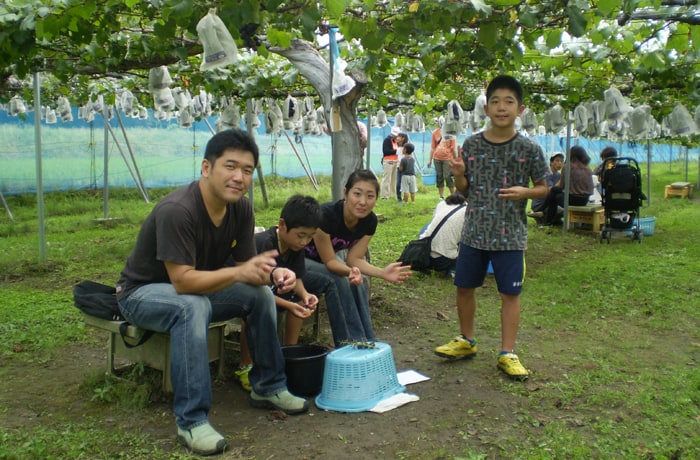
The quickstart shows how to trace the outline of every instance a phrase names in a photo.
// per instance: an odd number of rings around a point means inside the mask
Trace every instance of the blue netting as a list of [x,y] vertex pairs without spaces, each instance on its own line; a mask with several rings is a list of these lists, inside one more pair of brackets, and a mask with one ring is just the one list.
[[[100,115],[91,123],[78,119],[76,111],[73,122],[48,125],[42,123],[41,135],[43,188],[47,191],[101,188],[104,183],[104,153],[106,144],[108,157],[108,177],[110,187],[135,187],[134,175],[140,174],[147,188],[182,185],[198,178],[205,145],[211,135],[208,125],[201,120],[188,129],[180,128],[175,120],[164,122],[151,117],[146,120],[124,119],[125,131],[138,168],[136,172],[125,138],[116,119],[111,120],[110,124],[113,135],[108,132],[105,144],[105,125]],[[261,153],[260,161],[264,174],[275,174],[289,178],[305,176],[306,172],[302,163],[315,175],[330,175],[332,171],[331,141],[329,136],[291,136],[292,142],[284,135],[265,134],[262,124],[255,134]],[[0,137],[4,142],[0,144],[0,191],[11,194],[35,192],[37,172],[33,112],[23,119],[0,112]],[[607,141],[578,138],[571,143],[582,145],[591,155],[593,164],[598,163],[598,153],[607,145],[614,145],[622,156],[630,156],[641,162],[647,162],[647,144],[618,144]],[[389,134],[390,124],[381,128],[370,128],[370,161],[372,170],[381,173],[381,148],[383,139]],[[419,169],[426,165],[429,156],[431,133],[426,131],[421,133],[409,133],[410,140],[415,146],[415,156]],[[681,150],[678,146],[652,144],[652,162],[678,160]],[[535,137],[547,154],[565,149],[565,139],[549,135]],[[466,135],[460,135],[457,142],[461,145]],[[214,126],[215,118],[211,117],[209,125]],[[698,157],[696,148],[690,157]]]

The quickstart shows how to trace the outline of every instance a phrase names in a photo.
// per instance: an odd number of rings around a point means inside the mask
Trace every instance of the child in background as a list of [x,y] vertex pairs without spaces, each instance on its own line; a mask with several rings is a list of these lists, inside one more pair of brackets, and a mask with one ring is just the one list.
[[[277,267],[287,268],[293,271],[297,276],[295,288],[289,293],[274,296],[277,309],[287,309],[285,337],[284,345],[292,345],[297,343],[304,320],[313,314],[318,304],[318,297],[307,291],[302,279],[306,271],[304,247],[312,240],[322,220],[320,204],[311,196],[293,195],[284,205],[277,225],[255,235],[257,253],[273,250],[278,250]],[[244,390],[250,391],[249,372],[252,367],[252,359],[249,352],[245,333],[241,333],[240,344],[241,355],[239,368],[234,372]],[[241,329],[245,332],[245,322]],[[273,292],[277,289],[272,286]]]
[[405,145],[409,142],[408,134],[404,132],[400,132],[396,139],[397,145],[397,170],[396,187],[396,191],[397,201],[402,204],[401,184],[402,172],[398,166],[403,156],[403,149]]
[[413,143],[408,143],[403,146],[403,154],[399,166],[399,170],[401,173],[401,192],[403,195],[403,202],[407,204],[409,195],[410,193],[411,202],[415,202],[415,194],[417,191],[417,185],[415,175],[415,160],[412,155],[415,149]]
[[[609,161],[606,165],[606,160],[613,158],[617,156],[617,152],[615,148],[610,146],[606,146],[600,153],[601,162],[593,171],[593,175],[597,176],[599,184],[603,183],[604,175],[605,171],[604,168],[609,169],[615,166],[615,161]],[[599,190],[602,192],[602,184]]]

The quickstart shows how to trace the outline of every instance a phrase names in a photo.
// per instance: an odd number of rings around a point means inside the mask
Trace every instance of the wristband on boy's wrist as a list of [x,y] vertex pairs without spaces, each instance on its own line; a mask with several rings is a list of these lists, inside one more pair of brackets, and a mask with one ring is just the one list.
[[274,267],[271,271],[269,275],[271,285],[275,285],[275,282],[273,276],[274,271],[279,267]]

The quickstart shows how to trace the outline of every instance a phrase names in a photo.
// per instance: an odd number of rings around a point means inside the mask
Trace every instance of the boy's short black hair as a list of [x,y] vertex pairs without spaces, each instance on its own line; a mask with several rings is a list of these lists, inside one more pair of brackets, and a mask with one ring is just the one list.
[[281,212],[280,218],[284,219],[287,230],[299,227],[317,228],[321,225],[322,219],[322,213],[320,205],[316,199],[310,196],[304,196],[297,194],[289,198],[285,204]]
[[614,147],[608,146],[601,151],[600,156],[602,160],[605,160],[609,158],[616,157],[617,155],[617,151]]
[[487,102],[496,90],[501,89],[505,89],[513,91],[515,94],[519,105],[523,105],[524,95],[524,91],[522,86],[516,78],[508,75],[500,75],[491,80],[486,91]]
[[235,128],[229,129],[216,133],[208,142],[205,149],[204,158],[213,164],[216,160],[222,156],[223,152],[227,149],[241,150],[250,152],[253,156],[254,160],[254,164],[257,168],[259,157],[259,152],[258,147],[253,137],[247,131]]
[[415,146],[411,143],[408,143],[403,146],[403,152],[408,154],[412,154],[415,150]]

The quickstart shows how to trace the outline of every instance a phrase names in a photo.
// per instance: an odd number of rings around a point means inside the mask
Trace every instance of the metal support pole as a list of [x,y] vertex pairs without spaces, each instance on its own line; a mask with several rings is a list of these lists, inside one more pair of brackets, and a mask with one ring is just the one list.
[[109,199],[109,183],[108,179],[109,159],[109,122],[106,108],[103,103],[103,109],[102,113],[104,121],[103,162],[103,217],[106,221],[109,217],[108,203]]
[[35,72],[33,81],[34,101],[35,146],[37,194],[39,237],[39,246],[40,262],[46,262],[46,239],[45,234],[43,184],[42,153],[41,138],[41,108],[40,85],[40,74]]
[[[150,203],[149,197],[137,163],[136,158],[128,137],[124,123],[117,107],[115,105],[115,112],[132,162],[134,171],[132,175],[147,204]],[[126,158],[121,150],[114,134],[112,133],[115,141],[130,172],[131,172],[131,168],[130,168]]]
[[647,206],[651,206],[651,169],[652,153],[652,149],[650,140],[647,140],[647,195],[646,193],[647,199]]
[[567,112],[567,126],[566,149],[565,181],[564,196],[564,223],[562,227],[562,234],[566,234],[569,226],[569,217],[568,213],[569,201],[570,185],[571,163],[570,145],[571,143],[571,126],[572,112]]
[[7,203],[3,194],[1,190],[0,192],[0,201],[2,201],[3,206],[10,220],[12,221],[15,219],[14,218],[8,204]]

